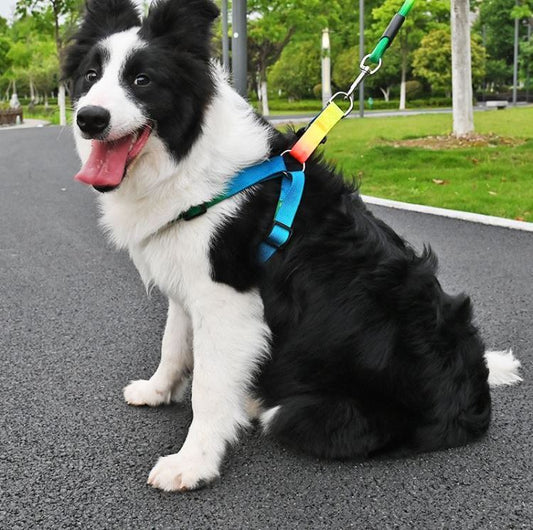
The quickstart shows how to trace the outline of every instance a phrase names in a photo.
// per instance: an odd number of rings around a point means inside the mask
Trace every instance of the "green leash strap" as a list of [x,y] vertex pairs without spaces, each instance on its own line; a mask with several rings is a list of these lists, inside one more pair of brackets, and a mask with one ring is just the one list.
[[397,14],[395,14],[376,46],[369,56],[369,63],[378,64],[386,51],[393,41],[404,22],[406,17],[414,5],[415,0],[406,0]]

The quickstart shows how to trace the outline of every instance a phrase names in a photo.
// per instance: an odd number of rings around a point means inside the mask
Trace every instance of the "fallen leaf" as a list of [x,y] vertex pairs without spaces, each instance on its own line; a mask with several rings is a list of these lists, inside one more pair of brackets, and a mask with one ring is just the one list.
[[448,184],[448,181],[440,179],[432,179],[432,182],[435,184],[440,185],[444,185]]

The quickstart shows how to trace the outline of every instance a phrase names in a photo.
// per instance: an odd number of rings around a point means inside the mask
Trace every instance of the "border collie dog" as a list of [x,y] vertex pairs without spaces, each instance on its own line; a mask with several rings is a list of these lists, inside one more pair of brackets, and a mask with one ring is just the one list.
[[148,483],[163,490],[191,490],[218,477],[226,448],[255,419],[267,434],[314,456],[339,459],[362,458],[389,450],[426,451],[466,444],[486,433],[491,417],[489,384],[509,384],[519,380],[517,360],[509,353],[487,353],[472,319],[469,297],[445,295],[436,278],[436,259],[428,247],[420,255],[367,210],[354,188],[316,155],[307,163],[305,188],[289,243],[264,264],[258,263],[258,247],[271,228],[280,191],[280,180],[268,181],[223,201],[192,220],[175,220],[184,212],[223,193],[234,174],[289,149],[297,139],[294,133],[281,134],[260,118],[230,86],[223,72],[210,58],[210,29],[219,12],[210,0],[157,0],[143,21],[130,0],[88,0],[84,21],[69,48],[64,63],[65,78],[71,81],[75,106],[74,135],[83,165],[76,178],[97,190],[103,226],[118,249],[127,249],[147,289],[154,285],[169,298],[168,317],[162,343],[160,364],[151,379],[132,381],[123,391],[128,404],[155,406],[181,400],[191,379],[193,420],[180,452],[159,459],[149,476]]

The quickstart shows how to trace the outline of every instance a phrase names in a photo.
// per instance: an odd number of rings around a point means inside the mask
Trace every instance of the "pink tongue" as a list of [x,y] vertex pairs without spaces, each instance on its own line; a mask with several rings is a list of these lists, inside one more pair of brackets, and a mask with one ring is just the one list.
[[114,187],[120,184],[125,173],[128,156],[132,143],[132,135],[122,138],[115,142],[107,142],[93,141],[90,156],[79,172],[74,178],[79,181],[89,185],[101,187],[112,186]]

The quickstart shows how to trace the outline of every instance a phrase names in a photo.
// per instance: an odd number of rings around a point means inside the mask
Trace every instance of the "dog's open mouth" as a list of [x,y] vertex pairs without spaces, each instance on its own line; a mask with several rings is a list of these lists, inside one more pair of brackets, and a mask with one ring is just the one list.
[[143,129],[114,141],[109,142],[93,140],[89,158],[78,173],[74,178],[84,184],[91,185],[100,191],[109,191],[119,186],[125,175],[128,166],[140,153],[146,144],[150,136],[152,129],[150,125],[146,125]]

